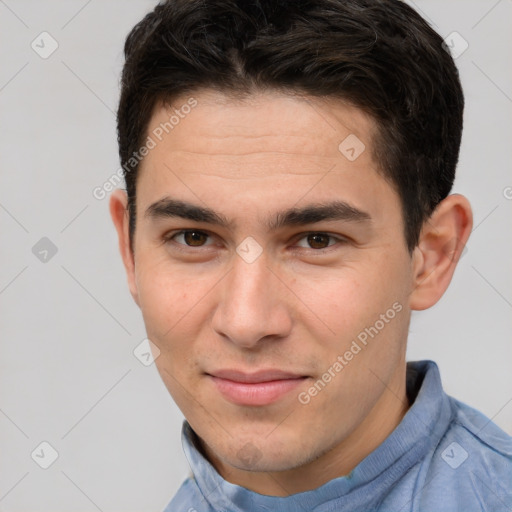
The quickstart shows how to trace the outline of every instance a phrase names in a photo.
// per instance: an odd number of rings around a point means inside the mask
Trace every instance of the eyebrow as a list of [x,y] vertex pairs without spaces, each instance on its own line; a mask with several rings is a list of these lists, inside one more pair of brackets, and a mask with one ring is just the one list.
[[[371,223],[373,220],[370,214],[355,207],[344,201],[338,200],[325,203],[312,204],[299,208],[294,207],[276,213],[274,217],[267,222],[268,229],[272,231],[283,227],[305,225],[325,221],[333,221],[337,220],[361,223]],[[145,212],[145,217],[156,219],[165,218],[182,218],[192,221],[206,223],[228,228],[234,228],[234,222],[230,221],[223,215],[210,208],[197,205],[184,201],[166,197],[150,205]]]

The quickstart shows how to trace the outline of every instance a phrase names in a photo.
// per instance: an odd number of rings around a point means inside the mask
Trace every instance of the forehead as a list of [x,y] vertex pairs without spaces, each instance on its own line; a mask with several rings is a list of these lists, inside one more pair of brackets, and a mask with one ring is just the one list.
[[144,207],[166,196],[219,206],[228,211],[231,205],[239,211],[249,207],[268,210],[279,203],[280,209],[308,200],[315,202],[342,199],[364,210],[370,205],[377,216],[389,201],[398,203],[398,199],[388,182],[382,178],[372,157],[373,139],[376,129],[375,122],[363,112],[338,100],[329,100],[271,92],[259,93],[240,100],[214,91],[207,90],[174,99],[171,105],[156,105],[146,132],[152,147],[140,166],[137,190],[137,203]]
[[[242,98],[233,97],[212,90],[203,90],[189,96],[181,96],[173,100],[171,105],[155,104],[148,128],[148,135],[164,143],[157,146],[166,151],[180,152],[200,155],[202,153],[219,156],[242,156],[249,153],[273,153],[277,157],[281,154],[314,160],[321,164],[321,159],[339,159],[342,155],[339,145],[350,135],[360,151],[363,140],[366,149],[371,149],[373,134],[376,130],[375,122],[362,111],[339,100],[318,98],[280,93],[275,91],[261,92]],[[151,153],[156,157],[160,151],[156,151]],[[259,169],[260,173],[266,169]]]

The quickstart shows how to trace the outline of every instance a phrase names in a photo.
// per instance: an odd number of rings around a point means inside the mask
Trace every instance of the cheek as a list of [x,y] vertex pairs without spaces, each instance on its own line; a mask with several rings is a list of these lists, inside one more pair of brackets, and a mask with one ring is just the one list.
[[191,317],[200,310],[197,306],[201,298],[207,294],[209,281],[196,279],[192,276],[186,275],[177,268],[172,268],[165,259],[153,263],[149,258],[145,259],[141,257],[137,265],[136,272],[137,286],[141,310],[148,330],[152,331],[157,337],[166,339],[179,329],[184,320],[190,321]]
[[377,314],[386,310],[392,303],[387,305],[386,296],[392,296],[393,292],[389,290],[384,294],[379,294],[379,289],[383,289],[376,281],[378,277],[372,269],[355,264],[336,269],[332,268],[313,270],[306,274],[295,278],[293,289],[296,296],[302,305],[313,314],[300,317],[301,322],[308,316],[320,320],[329,334],[337,339],[345,339],[356,334],[361,329]]
[[[399,356],[402,344],[400,340],[407,331],[404,289],[404,274],[390,256],[388,260],[382,259],[365,264],[355,264],[337,269],[322,269],[296,279],[294,288],[298,297],[303,300],[307,308],[303,309],[306,314],[299,317],[298,322],[303,324],[316,344],[309,347],[313,353],[318,354],[320,366],[328,368],[336,362],[338,356],[347,354],[348,364],[351,368],[373,367],[377,360],[380,364],[392,364]],[[345,375],[351,379],[360,377]]]
[[160,348],[160,354],[155,363],[163,382],[181,410],[189,412],[191,397],[195,395],[195,379],[198,374],[194,352],[201,327],[204,323],[204,319],[201,315],[201,299],[209,288],[208,283],[188,278],[184,279],[183,273],[174,270],[170,271],[164,264],[139,266],[138,286],[141,308],[148,338]]
[[197,361],[202,358],[195,357],[204,336],[202,332],[208,324],[209,307],[208,302],[208,294],[219,279],[214,276],[197,277],[175,267],[171,268],[167,261],[161,261],[156,264],[141,259],[138,269],[137,282],[142,313],[148,338],[160,348],[160,356],[156,360],[156,365],[166,385],[173,396],[180,396],[181,392],[193,384],[191,380],[198,376]]

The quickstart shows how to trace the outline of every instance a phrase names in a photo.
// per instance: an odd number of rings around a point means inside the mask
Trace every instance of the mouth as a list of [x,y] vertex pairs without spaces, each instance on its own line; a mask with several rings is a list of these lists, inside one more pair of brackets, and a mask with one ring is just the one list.
[[264,370],[253,373],[246,373],[235,370],[221,370],[206,374],[207,378],[212,382],[218,392],[226,399],[231,402],[239,405],[252,406],[259,406],[268,405],[277,401],[285,396],[298,387],[308,377],[301,375],[275,370]]

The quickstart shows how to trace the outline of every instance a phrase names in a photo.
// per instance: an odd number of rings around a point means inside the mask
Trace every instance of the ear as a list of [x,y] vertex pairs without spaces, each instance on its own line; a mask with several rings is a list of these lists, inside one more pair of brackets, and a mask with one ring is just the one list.
[[415,310],[424,310],[436,304],[449,286],[457,264],[464,250],[473,226],[473,218],[470,203],[465,197],[459,194],[452,194],[439,203],[432,215],[423,225],[418,245],[414,250],[413,259],[413,289],[410,296],[410,309]]
[[130,292],[134,300],[140,308],[135,274],[135,258],[130,246],[129,229],[129,216],[127,206],[127,195],[125,191],[120,189],[116,189],[111,193],[109,205],[110,214],[118,235],[118,245],[125,268]]

